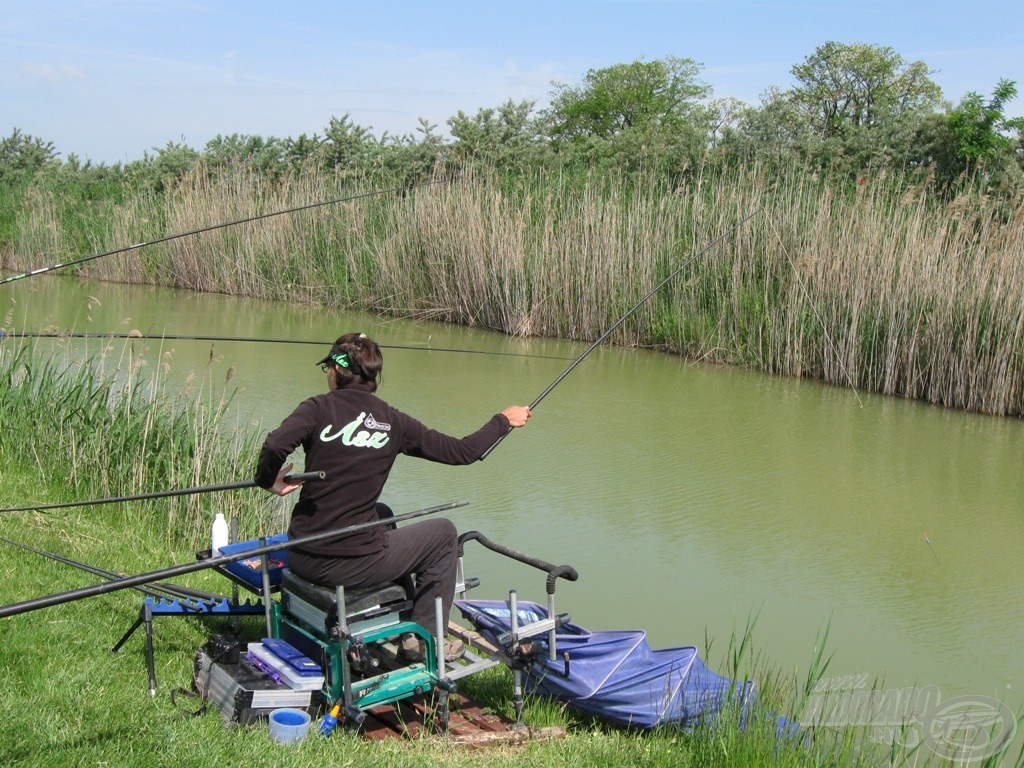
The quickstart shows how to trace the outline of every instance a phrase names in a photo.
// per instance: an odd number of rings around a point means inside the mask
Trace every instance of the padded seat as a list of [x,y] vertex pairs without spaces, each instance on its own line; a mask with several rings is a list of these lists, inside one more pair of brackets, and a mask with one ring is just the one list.
[[[411,605],[405,590],[400,584],[388,582],[379,585],[357,588],[344,588],[346,620],[362,620],[372,617],[407,610]],[[323,615],[326,627],[337,624],[337,595],[335,589],[310,582],[286,568],[281,576],[282,607],[287,612],[296,606],[291,603],[296,599],[307,604]]]

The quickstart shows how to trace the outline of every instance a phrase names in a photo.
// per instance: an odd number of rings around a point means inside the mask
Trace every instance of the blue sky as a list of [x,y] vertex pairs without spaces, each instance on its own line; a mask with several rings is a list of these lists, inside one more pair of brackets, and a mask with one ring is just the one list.
[[[553,81],[576,84],[589,69],[670,56],[695,59],[715,97],[734,97],[755,105],[769,86],[792,86],[791,68],[828,40],[890,46],[908,61],[924,60],[948,100],[955,102],[971,90],[988,96],[1000,78],[1013,79],[1024,92],[1024,4],[1019,0],[807,0],[803,2],[682,0],[606,0],[363,2],[191,0],[0,0],[0,135],[8,137],[15,128],[53,143],[59,153],[106,163],[131,161],[174,140],[200,149],[217,134],[241,133],[283,137],[321,133],[332,117],[346,115],[376,133],[413,133],[421,115],[445,134],[446,120],[460,110],[468,114],[515,99],[547,104]],[[1018,97],[1006,111],[1012,116],[1024,114],[1024,99]]]

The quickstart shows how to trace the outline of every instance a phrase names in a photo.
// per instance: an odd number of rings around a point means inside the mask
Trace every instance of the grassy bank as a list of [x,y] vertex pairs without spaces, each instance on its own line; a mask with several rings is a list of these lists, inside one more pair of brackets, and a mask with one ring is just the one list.
[[[622,326],[613,342],[658,348],[705,360],[739,365],[993,414],[1024,416],[1024,207],[1020,198],[996,200],[970,196],[939,204],[926,192],[879,177],[832,181],[797,170],[769,177],[752,167],[725,177],[696,178],[684,187],[670,188],[661,177],[577,179],[550,174],[515,179],[467,178],[353,200],[208,232],[94,260],[82,268],[83,274],[102,280],[148,283],[479,325],[511,334],[592,340],[686,259],[750,214],[755,216],[693,264]],[[165,194],[137,197],[85,211],[40,189],[27,196],[4,267],[18,270],[315,202],[364,195],[373,188],[336,184],[319,175],[274,184],[240,172],[216,177],[194,174]]]
[[[304,766],[325,764],[482,766],[515,763],[530,766],[771,766],[944,764],[921,750],[882,749],[849,729],[821,729],[799,741],[779,741],[772,712],[797,715],[827,667],[824,636],[803,680],[780,674],[752,648],[750,628],[708,663],[724,675],[758,682],[762,707],[740,727],[736,715],[727,713],[705,728],[637,733],[611,728],[535,698],[529,699],[524,719],[533,726],[563,725],[564,740],[472,752],[436,738],[380,745],[339,730],[330,740],[308,739],[294,749],[271,744],[263,727],[227,729],[214,709],[192,718],[195,700],[171,701],[170,691],[190,687],[194,652],[212,632],[229,630],[227,625],[186,618],[163,618],[155,623],[157,696],[149,696],[141,631],[116,654],[109,652],[137,618],[143,596],[129,589],[0,619],[0,667],[5,685],[0,700],[0,762],[21,766],[67,765],[182,766],[268,764]],[[211,371],[198,374],[192,387],[174,394],[161,384],[161,367],[134,355],[131,345],[99,346],[78,355],[39,356],[30,346],[0,341],[0,494],[5,506],[25,506],[246,478],[256,449],[253,440],[223,422],[226,382],[211,382]],[[0,571],[3,605],[97,582],[94,576],[18,548],[15,541],[121,573],[142,573],[189,561],[204,544],[214,509],[237,516],[247,537],[280,529],[280,508],[254,489],[132,503],[3,514]],[[502,714],[512,715],[510,674],[502,669],[465,680],[462,687]],[[194,588],[223,591],[222,578],[198,572],[181,581]]]

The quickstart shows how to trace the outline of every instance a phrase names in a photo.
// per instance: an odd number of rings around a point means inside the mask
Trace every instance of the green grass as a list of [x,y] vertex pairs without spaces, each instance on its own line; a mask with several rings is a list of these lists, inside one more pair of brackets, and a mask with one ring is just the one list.
[[[796,713],[827,668],[826,633],[818,638],[807,678],[801,681],[779,674],[753,647],[754,620],[729,641],[722,664],[708,657],[709,665],[736,679],[758,681],[760,707],[742,716],[736,703],[727,703],[718,717],[688,732],[666,727],[646,733],[611,727],[544,698],[527,695],[523,721],[535,727],[562,726],[566,737],[545,742],[472,750],[435,738],[376,743],[339,729],[328,739],[313,737],[291,747],[270,743],[265,725],[228,728],[213,707],[194,717],[195,699],[171,700],[171,691],[191,688],[193,655],[212,633],[230,631],[229,619],[158,617],[154,623],[157,693],[150,697],[142,630],[133,635],[116,655],[110,651],[138,617],[143,595],[133,590],[121,590],[0,619],[0,764],[11,766],[321,766],[540,766],[732,766],[943,765],[919,752],[889,754],[851,729],[815,732],[814,739],[779,740],[773,712]],[[145,481],[145,489],[181,487],[205,476],[246,477],[255,445],[247,438],[224,430],[217,419],[224,397],[206,389],[178,398],[167,397],[160,386],[109,363],[110,350],[72,361],[65,357],[40,359],[30,347],[0,343],[0,467],[0,499],[3,506],[53,503],[139,489],[123,485]],[[194,561],[213,515],[209,504],[175,498],[143,503],[96,505],[0,514],[0,536],[110,571],[135,575]],[[0,541],[0,599],[4,605],[97,583],[96,577]],[[464,690],[501,715],[512,716],[510,671],[500,668],[460,682]],[[258,490],[244,489],[218,495],[216,507],[242,519],[249,536],[265,532],[269,513]],[[224,579],[204,570],[181,578],[181,583],[199,590],[225,591]],[[175,448],[159,459],[151,454],[173,443]]]

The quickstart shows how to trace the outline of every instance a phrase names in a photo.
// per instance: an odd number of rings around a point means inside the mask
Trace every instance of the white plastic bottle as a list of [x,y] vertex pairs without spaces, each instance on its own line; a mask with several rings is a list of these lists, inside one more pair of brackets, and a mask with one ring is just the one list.
[[223,514],[218,512],[212,525],[211,534],[211,555],[215,557],[221,554],[220,549],[228,544],[228,526]]

